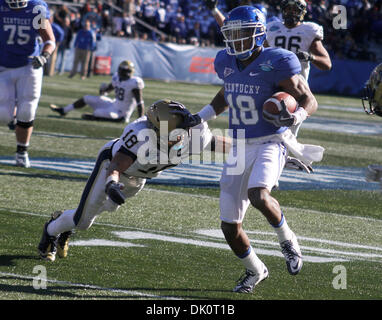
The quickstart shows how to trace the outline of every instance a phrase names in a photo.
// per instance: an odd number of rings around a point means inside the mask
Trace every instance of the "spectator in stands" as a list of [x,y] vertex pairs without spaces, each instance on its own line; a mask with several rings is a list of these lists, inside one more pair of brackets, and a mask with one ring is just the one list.
[[61,76],[64,72],[66,56],[65,55],[67,49],[70,49],[70,45],[73,35],[72,28],[71,30],[70,24],[70,20],[69,16],[67,16],[64,21],[64,28],[63,26],[64,34],[64,38],[63,40],[58,47],[57,52],[57,58],[60,59],[59,62],[57,70]]
[[72,70],[68,78],[72,78],[77,72],[78,65],[81,64],[81,78],[83,81],[86,77],[88,71],[88,67],[91,54],[91,50],[95,47],[95,38],[92,30],[91,29],[91,24],[89,20],[85,20],[85,27],[78,32],[76,36],[74,45],[75,49],[75,55]]
[[172,27],[172,35],[176,38],[176,42],[179,44],[184,44],[188,41],[186,41],[187,37],[187,33],[188,31],[186,26],[185,19],[184,15],[180,14],[179,14],[176,20],[173,22]]
[[59,24],[54,22],[54,13],[51,9],[50,12],[50,18],[49,18],[52,28],[56,41],[56,47],[46,65],[45,63],[44,70],[44,74],[49,76],[53,76],[54,75],[57,56],[57,52],[58,48],[63,41],[64,39],[65,33],[63,29]]

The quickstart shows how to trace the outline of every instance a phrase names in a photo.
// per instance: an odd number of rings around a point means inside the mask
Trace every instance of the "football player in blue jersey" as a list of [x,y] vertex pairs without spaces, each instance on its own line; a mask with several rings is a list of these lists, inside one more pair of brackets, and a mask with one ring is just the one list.
[[[246,269],[245,273],[234,289],[235,292],[244,293],[251,292],[258,283],[268,277],[268,270],[264,263],[260,260],[251,246],[249,238],[243,229],[242,224],[246,211],[250,204],[262,212],[277,234],[289,273],[295,275],[302,269],[302,257],[296,236],[290,228],[277,200],[271,196],[271,190],[277,183],[285,164],[287,153],[286,146],[292,147],[291,141],[295,138],[289,127],[300,123],[317,110],[317,102],[306,81],[299,76],[301,65],[295,54],[282,48],[264,48],[263,44],[266,36],[264,15],[257,9],[251,6],[240,6],[230,12],[221,29],[226,45],[226,49],[219,51],[215,59],[215,71],[224,84],[211,103],[203,108],[196,114],[189,116],[189,126],[196,125],[214,118],[229,108],[229,125],[234,141],[220,180],[220,211],[221,227],[227,242],[235,254],[239,257]],[[283,102],[281,114],[275,115],[263,112],[263,103],[277,91],[286,91],[298,101],[299,107],[292,115]],[[313,147],[320,155],[312,161],[321,161],[323,150],[319,145]],[[234,155],[242,155],[237,158],[239,162],[234,162]],[[306,149],[306,156],[315,151]]]
[[[32,133],[35,116],[41,92],[43,73],[42,66],[46,64],[55,47],[55,38],[49,20],[49,12],[47,4],[41,0],[0,0],[0,117],[0,122],[7,124],[13,120],[16,105],[16,121],[15,130],[17,146],[16,155],[16,166],[31,167],[27,151]],[[38,37],[42,37],[43,45],[41,52],[38,41]]]

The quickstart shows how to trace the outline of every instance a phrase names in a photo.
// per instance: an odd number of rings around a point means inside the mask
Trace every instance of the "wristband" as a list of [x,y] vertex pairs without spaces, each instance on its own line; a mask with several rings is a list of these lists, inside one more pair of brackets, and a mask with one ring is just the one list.
[[105,185],[107,185],[112,181],[116,183],[118,183],[118,180],[117,182],[113,175],[110,175],[106,180]]
[[214,16],[218,14],[219,12],[216,6],[215,8],[211,10],[212,15],[214,15]]
[[50,44],[53,48],[52,52],[55,50],[56,46],[56,42],[52,40],[48,40],[43,43],[44,45],[44,46],[48,44]]
[[216,117],[216,113],[212,105],[209,104],[205,106],[196,114],[198,114],[202,121],[203,122],[210,121],[208,120],[215,119]]
[[294,125],[296,125],[302,122],[309,116],[305,109],[301,107],[300,107],[292,114],[295,119]]

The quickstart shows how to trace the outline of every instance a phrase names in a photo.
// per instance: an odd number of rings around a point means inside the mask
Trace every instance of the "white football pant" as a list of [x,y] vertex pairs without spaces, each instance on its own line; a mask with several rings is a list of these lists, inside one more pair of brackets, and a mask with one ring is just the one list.
[[[280,142],[271,142],[269,137],[264,137],[257,139],[247,139],[242,149],[235,143],[233,144],[226,162],[224,165],[222,175],[220,182],[220,219],[225,222],[230,223],[242,223],[247,209],[250,203],[248,196],[248,189],[256,187],[263,187],[267,189],[271,192],[272,188],[276,185],[280,177],[285,164],[287,153],[286,147]],[[236,166],[244,167],[237,173],[232,169]],[[236,156],[238,160],[234,160]]]
[[8,123],[13,119],[15,106],[17,106],[17,110],[16,119],[22,122],[30,122],[35,119],[36,112],[40,96],[43,76],[43,68],[33,69],[30,63],[28,65],[18,68],[6,68],[0,67],[0,123]]
[[[119,206],[110,199],[105,192],[105,185],[107,169],[110,163],[112,148],[116,140],[112,140],[104,145],[99,152],[94,168],[88,180],[81,197],[80,203],[74,215],[74,222],[77,229],[87,229],[91,226],[98,215],[105,211],[115,211]],[[124,188],[122,191],[126,198],[132,197],[142,190],[147,179],[120,175],[120,182],[124,184]]]
[[126,117],[126,122],[128,122],[134,109],[135,108],[131,108],[126,112],[122,111],[118,106],[118,102],[114,99],[104,96],[99,96],[86,95],[84,98],[85,103],[91,107],[94,110],[93,115],[99,117],[111,119],[118,119],[122,117]]

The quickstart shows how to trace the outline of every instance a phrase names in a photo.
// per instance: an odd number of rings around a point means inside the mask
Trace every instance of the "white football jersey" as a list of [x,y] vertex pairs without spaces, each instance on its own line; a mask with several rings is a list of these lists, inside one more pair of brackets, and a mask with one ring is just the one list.
[[125,175],[144,178],[152,178],[158,176],[162,170],[178,165],[183,160],[190,156],[192,149],[192,154],[200,154],[205,147],[209,144],[212,138],[212,134],[206,122],[192,128],[186,136],[184,143],[184,147],[178,150],[170,149],[170,153],[165,150],[160,150],[157,144],[157,139],[149,121],[145,115],[132,122],[127,125],[118,141],[113,145],[112,155],[114,156],[116,152],[122,148],[125,153],[129,154],[132,158],[136,158],[134,162],[124,173]]
[[[302,51],[309,52],[312,42],[316,39],[323,41],[323,30],[322,26],[312,22],[303,22],[299,25],[294,28],[290,29],[285,26],[281,21],[274,21],[267,24],[267,35],[266,39],[269,46],[274,47],[280,47],[293,52]],[[301,62],[301,67],[302,69],[301,74],[307,81],[309,76],[310,66],[310,62]]]
[[112,84],[115,90],[115,107],[123,112],[124,114],[131,110],[135,108],[137,103],[132,92],[133,89],[144,89],[144,81],[140,77],[134,76],[127,80],[121,81],[120,82],[119,77],[117,71],[112,78]]

